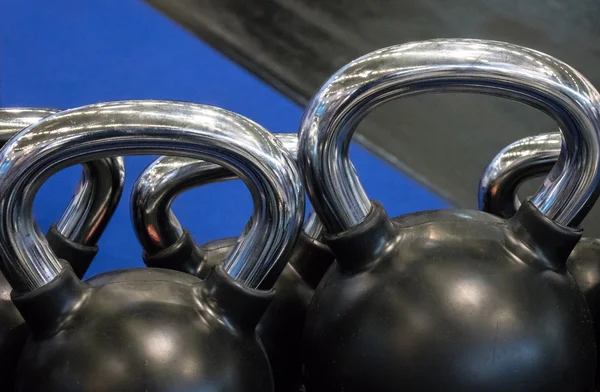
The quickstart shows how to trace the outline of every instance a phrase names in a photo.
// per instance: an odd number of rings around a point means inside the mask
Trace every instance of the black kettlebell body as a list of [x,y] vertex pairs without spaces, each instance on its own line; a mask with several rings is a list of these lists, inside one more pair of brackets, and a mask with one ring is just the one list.
[[579,232],[561,227],[546,218],[527,202],[514,218],[506,221],[485,213],[473,211],[430,211],[408,215],[390,220],[381,206],[375,203],[367,219],[355,228],[328,238],[327,242],[338,260],[322,280],[314,295],[307,317],[304,346],[305,380],[307,391],[407,391],[448,391],[449,386],[460,392],[523,391],[588,391],[592,389],[596,360],[596,349],[592,321],[584,298],[563,263],[581,236]]
[[17,391],[56,392],[80,391],[84,388],[96,391],[268,391],[273,389],[269,365],[263,348],[254,331],[256,323],[270,302],[272,293],[243,288],[217,267],[204,282],[192,276],[175,271],[156,269],[136,269],[105,273],[82,284],[68,268],[48,288],[25,295],[14,295],[15,304],[35,328],[24,349],[19,368]]
[[258,324],[257,331],[265,347],[273,371],[276,391],[281,392],[294,392],[303,391],[304,381],[302,366],[302,339],[307,312],[315,290],[319,282],[333,261],[333,257],[327,246],[305,235],[301,235],[290,260],[274,285],[275,296],[273,301]]
[[600,244],[600,240],[589,238],[582,238],[571,254],[567,263],[568,270],[575,279],[579,287],[586,299],[596,327],[597,342],[600,335]]
[[[567,262],[567,268],[577,283],[579,288],[585,297],[591,314],[594,326],[596,342],[600,342],[600,240],[591,238],[583,237],[574,249]],[[595,389],[600,390],[600,377],[596,377]],[[597,363],[596,374],[600,371],[600,363]]]
[[[0,391],[13,391],[18,361],[30,331],[23,318],[11,300],[11,293],[12,289],[2,273],[0,273]],[[82,278],[98,251],[98,247],[79,244],[72,241],[60,234],[53,224],[47,233],[46,238],[52,248],[59,257],[69,261],[77,276]]]
[[[272,301],[257,326],[257,332],[264,346],[271,365],[276,391],[301,391],[303,386],[302,361],[301,362],[302,338],[306,314],[315,289],[323,275],[333,262],[333,257],[327,246],[301,233],[290,260],[274,284],[275,293]],[[223,261],[237,241],[235,237],[211,241],[201,246],[196,246],[189,232],[185,233],[176,244],[154,255],[143,254],[146,265],[153,267],[159,266],[179,270],[202,278],[209,274],[210,270]]]
[[12,390],[14,383],[14,377],[16,370],[19,356],[28,337],[29,331],[22,317],[10,299],[11,288],[4,275],[0,274],[0,390],[7,391]]
[[[559,133],[553,133],[526,137],[509,145],[498,154],[488,166],[481,177],[479,194],[480,210],[505,218],[511,218],[519,207],[518,189],[528,179],[547,174],[555,163],[559,159],[563,136]],[[575,280],[586,299],[594,323],[596,342],[600,342],[600,240],[584,237],[576,245],[567,262],[567,268]],[[600,390],[600,377],[596,377],[596,390]],[[600,363],[595,373],[600,370]]]

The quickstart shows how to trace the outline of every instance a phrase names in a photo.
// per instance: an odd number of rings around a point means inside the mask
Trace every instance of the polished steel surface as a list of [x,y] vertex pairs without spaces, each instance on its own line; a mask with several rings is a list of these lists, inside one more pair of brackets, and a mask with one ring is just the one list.
[[15,135],[15,133],[37,122],[43,118],[55,113],[59,110],[54,109],[44,108],[15,107],[13,108],[0,108],[0,144],[4,144]]
[[[474,37],[508,42],[536,49],[561,59],[580,71],[596,86],[600,86],[600,29],[597,21],[600,10],[600,1],[562,0],[525,1],[521,0],[427,0],[324,1],[320,0],[145,0],[164,14],[304,107],[318,89],[336,70],[358,57],[377,49],[400,43],[442,37]],[[502,148],[521,138],[554,131],[556,127],[552,119],[526,105],[496,97],[467,94],[441,94],[420,96],[383,105],[362,121],[352,139],[454,206],[477,209],[476,189],[482,171]],[[585,230],[600,238],[600,209],[595,209],[586,217]]]
[[[229,170],[213,163],[200,160],[171,156],[163,156],[154,161],[141,173],[133,187],[131,199],[131,218],[134,229],[142,248],[147,252],[157,252],[174,244],[184,233],[180,223],[171,210],[172,203],[177,196],[189,189],[217,182],[237,179],[236,175]],[[274,134],[291,155],[296,160],[298,139],[296,134]],[[310,229],[310,235],[318,239],[322,233],[322,226],[312,211],[305,221],[305,231]]]
[[62,267],[45,240],[32,216],[32,205],[36,192],[44,181],[56,171],[81,161],[130,154],[163,154],[210,160],[235,172],[248,186],[253,196],[262,195],[266,197],[254,197],[255,218],[250,229],[241,236],[240,240],[224,262],[224,270],[240,283],[255,289],[275,264],[286,263],[301,227],[304,213],[304,194],[298,171],[292,159],[284,150],[273,135],[257,124],[240,115],[214,107],[182,102],[154,101],[122,101],[85,106],[65,111],[44,119],[23,131],[18,138],[12,139],[0,152],[0,268],[16,291],[29,291],[43,286],[55,278]]
[[[119,202],[124,184],[124,163],[122,157],[112,157],[82,163],[82,176],[76,187],[75,192],[67,208],[57,223],[58,232],[73,241],[83,245],[95,245],[103,233]],[[57,109],[31,108],[0,108],[0,143],[4,144],[18,132],[48,116],[57,113]]]
[[545,112],[557,121],[565,140],[563,156],[554,167],[532,200],[535,206],[548,217],[560,224],[570,226],[578,225],[598,196],[598,184],[600,177],[600,120],[598,114],[600,96],[594,87],[580,74],[570,66],[550,56],[534,50],[503,42],[467,39],[437,39],[394,46],[377,50],[350,63],[332,76],[309,103],[300,126],[299,162],[313,207],[329,232],[342,232],[361,222],[369,212],[371,204],[349,164],[348,151],[350,140],[358,123],[374,108],[380,104],[396,98],[436,92],[473,92],[503,97],[526,103]]
[[67,208],[57,223],[58,231],[73,241],[85,245],[95,245],[106,228],[120,200],[124,186],[125,176],[124,161],[122,157],[110,157],[82,163],[82,177],[78,183],[76,191]]
[[303,230],[306,235],[311,238],[318,240],[322,240],[322,237],[325,233],[324,228],[318,216],[313,209],[309,214],[305,220]]
[[479,209],[506,218],[513,216],[521,204],[517,194],[519,186],[528,179],[548,173],[560,157],[563,141],[560,131],[523,138],[506,147],[496,156],[485,170],[480,180],[478,193]]

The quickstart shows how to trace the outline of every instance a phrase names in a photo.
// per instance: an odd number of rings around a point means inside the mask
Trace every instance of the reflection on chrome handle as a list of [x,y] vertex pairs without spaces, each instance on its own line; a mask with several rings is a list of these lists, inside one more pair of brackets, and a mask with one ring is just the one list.
[[[176,243],[184,233],[180,223],[171,210],[172,203],[177,196],[189,189],[217,182],[237,179],[236,175],[228,169],[210,162],[179,157],[166,156],[159,158],[150,164],[138,178],[133,188],[131,200],[131,218],[137,236],[145,252],[154,253],[162,250]],[[298,139],[296,134],[274,134],[291,155],[296,160]],[[312,211],[305,223],[305,232],[308,228],[311,235],[318,239],[322,233],[322,225]]]
[[560,132],[553,132],[524,138],[507,146],[493,159],[484,172],[480,180],[478,197],[480,210],[485,211],[504,218],[509,218],[515,214],[520,205],[517,193],[519,186],[528,179],[547,174],[559,159],[563,140]]
[[372,207],[349,163],[348,148],[353,133],[358,123],[375,107],[392,99],[425,93],[444,92],[474,92],[504,97],[526,103],[544,111],[557,121],[565,140],[564,149],[561,153],[563,165],[556,165],[532,200],[534,205],[549,218],[562,225],[575,226],[583,219],[597,198],[597,188],[600,178],[600,121],[598,115],[600,100],[598,92],[582,75],[568,65],[548,55],[516,45],[493,41],[466,39],[438,39],[389,47],[375,51],[350,63],[334,74],[311,100],[305,111],[300,128],[299,163],[312,204],[327,230],[333,233],[344,231],[362,222]]
[[[72,241],[84,245],[95,245],[103,233],[115,210],[121,197],[124,184],[124,163],[121,157],[112,157],[82,163],[82,176],[77,186],[74,194],[67,208],[57,223],[57,231]],[[0,143],[4,144],[16,134],[25,128],[59,111],[55,109],[29,108],[0,108]]]
[[268,131],[244,117],[215,107],[181,102],[151,101],[125,101],[92,105],[65,111],[43,119],[10,141],[0,152],[0,262],[2,271],[15,290],[25,292],[41,287],[54,279],[63,268],[40,232],[32,216],[32,205],[36,192],[46,179],[60,169],[85,160],[132,154],[163,154],[210,160],[233,171],[247,184],[254,199],[256,218],[250,230],[240,237],[239,242],[224,262],[224,268],[229,275],[248,287],[257,288],[273,268],[283,269],[301,228],[304,212],[304,195],[297,169],[292,160]]
[[125,175],[124,161],[122,157],[111,157],[90,161],[82,164],[82,177],[77,186],[76,191],[69,205],[61,217],[57,224],[58,231],[75,242],[85,245],[95,245],[101,237],[117,207],[121,197],[124,185]]

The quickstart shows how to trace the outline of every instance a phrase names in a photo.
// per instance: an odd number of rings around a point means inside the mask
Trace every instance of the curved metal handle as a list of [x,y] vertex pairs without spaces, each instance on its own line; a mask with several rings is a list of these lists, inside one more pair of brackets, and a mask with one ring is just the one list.
[[124,161],[122,157],[110,157],[87,162],[82,164],[82,177],[77,185],[77,189],[70,203],[57,224],[58,231],[73,241],[86,245],[95,245],[101,237],[117,207],[124,187],[125,173]]
[[598,92],[582,75],[566,64],[548,55],[516,45],[493,41],[462,39],[438,39],[389,47],[373,52],[350,63],[333,75],[312,99],[305,112],[300,127],[299,163],[312,204],[327,230],[334,233],[346,230],[363,221],[370,210],[371,204],[349,164],[348,151],[350,140],[357,125],[375,106],[395,98],[435,92],[474,92],[500,96],[526,103],[547,113],[557,121],[565,139],[563,167],[556,164],[533,199],[533,204],[546,216],[562,225],[575,226],[583,219],[598,195],[600,153],[598,105],[600,100]]
[[43,182],[57,170],[84,160],[101,158],[114,155],[141,154],[164,154],[211,160],[234,171],[249,187],[257,212],[255,221],[224,262],[224,269],[230,276],[247,286],[255,289],[274,267],[284,268],[302,224],[304,211],[304,194],[297,169],[292,160],[279,143],[268,131],[242,116],[215,107],[181,102],[151,101],[124,101],[91,105],[62,112],[46,118],[18,134],[0,152],[0,267],[14,289],[23,292],[41,287],[54,279],[63,267],[51,250],[33,219],[31,208],[35,194]]
[[[189,189],[217,182],[237,179],[234,173],[227,169],[213,163],[200,160],[170,156],[163,156],[155,160],[143,171],[134,184],[131,199],[131,219],[138,239],[146,252],[153,253],[163,250],[177,242],[185,234],[180,223],[171,210],[172,203],[177,196]],[[295,160],[297,155],[298,138],[296,134],[274,134]],[[317,239],[321,234],[322,227],[315,213],[311,212],[309,216],[305,221],[305,231],[310,229],[310,235]]]
[[[125,171],[123,157],[111,157],[82,163],[82,176],[78,183],[74,194],[67,208],[57,223],[57,229],[59,233],[74,242],[84,245],[92,246],[96,244],[109,222],[119,202],[123,191]],[[13,137],[16,133],[46,117],[59,111],[55,109],[31,108],[0,108],[0,143],[4,144]]]
[[548,173],[556,163],[559,158],[563,143],[561,132],[554,132],[523,138],[509,145],[497,154],[485,170],[480,180],[478,198],[480,210],[505,218],[510,218],[515,214],[521,204],[518,198],[517,193],[519,186],[528,179]]
[[43,108],[15,107],[10,108],[0,108],[0,144],[4,145],[9,140],[18,132],[31,125],[39,121],[43,118],[51,115],[57,112],[57,109]]

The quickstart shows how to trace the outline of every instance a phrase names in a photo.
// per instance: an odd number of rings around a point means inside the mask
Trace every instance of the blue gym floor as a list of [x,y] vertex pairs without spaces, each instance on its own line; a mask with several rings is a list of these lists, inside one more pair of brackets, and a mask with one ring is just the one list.
[[[0,107],[21,106],[70,108],[97,102],[131,99],[164,99],[188,101],[219,106],[249,117],[273,132],[296,132],[301,115],[300,108],[247,72],[142,2],[131,0],[113,0],[95,1],[57,0],[50,2],[31,0],[3,0],[0,4]],[[189,191],[176,200],[173,209],[182,224],[189,229],[199,243],[218,238],[238,235],[251,213],[250,195],[239,180]],[[355,145],[351,156],[369,196],[382,202],[392,216],[414,211],[447,207],[447,203],[365,151]],[[141,266],[140,248],[131,227],[129,215],[129,194],[136,177],[154,157],[126,157],[126,186],[121,203],[99,244],[100,252],[87,275],[119,268]],[[39,224],[44,232],[52,222],[59,218],[70,197],[79,176],[79,168],[73,167],[55,175],[43,186],[36,200],[35,213]]]

